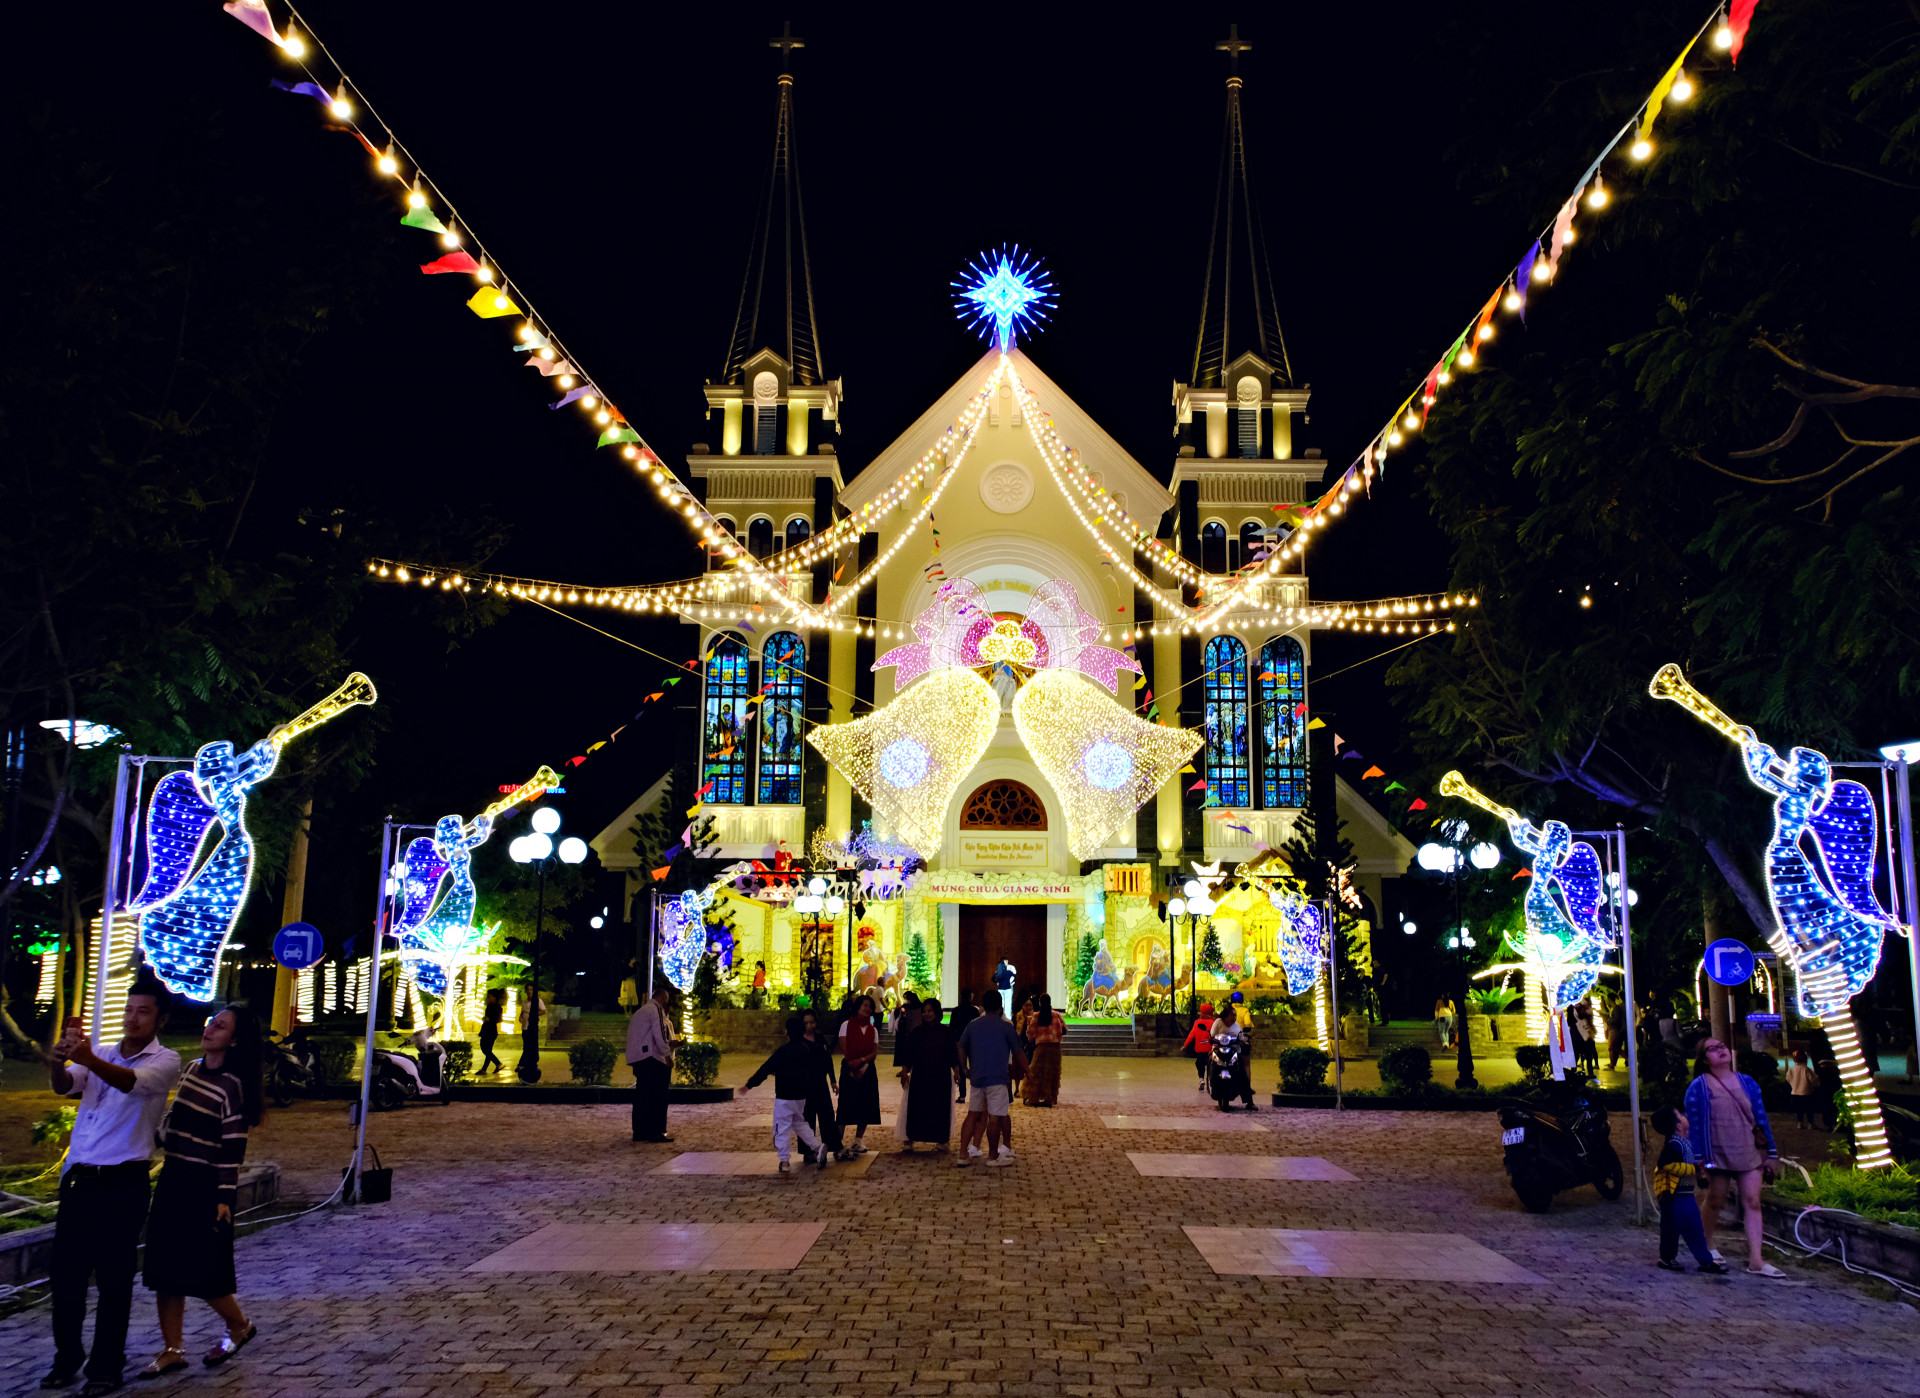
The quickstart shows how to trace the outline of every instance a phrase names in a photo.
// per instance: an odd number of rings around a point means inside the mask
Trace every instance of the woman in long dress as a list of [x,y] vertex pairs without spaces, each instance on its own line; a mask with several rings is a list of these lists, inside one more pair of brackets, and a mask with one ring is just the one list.
[[1036,1000],[1027,1025],[1026,1036],[1032,1044],[1028,1073],[1023,1084],[1023,1105],[1053,1107],[1057,1099],[1061,1069],[1061,1042],[1066,1029],[1064,1018],[1055,1012],[1049,995],[1041,994]]
[[942,1007],[937,999],[930,997],[921,1003],[922,1022],[913,1032],[907,1048],[907,1061],[903,1076],[907,1086],[906,1109],[900,1132],[904,1152],[912,1152],[918,1142],[932,1143],[937,1153],[946,1151],[952,1132],[953,1097],[949,1095],[948,1085],[960,1083],[959,1061],[953,1030],[942,1022]]
[[867,1126],[881,1123],[878,1083],[875,1067],[879,1044],[873,999],[863,995],[854,1001],[850,1018],[841,1027],[839,1036],[842,1060],[837,1128],[853,1126],[855,1137],[838,1153],[840,1159],[849,1160],[867,1152],[864,1136]]

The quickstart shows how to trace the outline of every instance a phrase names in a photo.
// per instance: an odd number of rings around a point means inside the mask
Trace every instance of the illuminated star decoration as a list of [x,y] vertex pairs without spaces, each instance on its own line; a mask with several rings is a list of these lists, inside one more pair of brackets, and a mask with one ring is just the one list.
[[1015,246],[981,254],[967,265],[963,278],[952,283],[958,290],[954,305],[962,320],[994,342],[1002,354],[1012,349],[1017,328],[1038,328],[1053,305],[1054,291],[1051,278],[1038,259]]

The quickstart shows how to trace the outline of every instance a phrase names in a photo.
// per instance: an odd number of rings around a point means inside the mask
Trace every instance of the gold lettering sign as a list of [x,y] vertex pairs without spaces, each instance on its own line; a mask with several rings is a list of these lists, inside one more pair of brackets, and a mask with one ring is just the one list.
[[1050,864],[1049,840],[1046,835],[1019,834],[1010,832],[964,832],[959,832],[960,848],[960,863],[967,866],[1003,869],[1045,868]]

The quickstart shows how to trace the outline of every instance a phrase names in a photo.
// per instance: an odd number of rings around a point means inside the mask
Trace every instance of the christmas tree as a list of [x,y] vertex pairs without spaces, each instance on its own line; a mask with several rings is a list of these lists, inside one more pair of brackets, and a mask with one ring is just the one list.
[[1077,987],[1084,986],[1091,976],[1098,949],[1098,943],[1093,931],[1090,928],[1083,932],[1078,945],[1073,983]]
[[911,933],[908,946],[907,983],[924,993],[932,986],[934,980],[927,945],[922,933],[917,930]]
[[1201,969],[1214,974],[1222,973],[1224,965],[1223,951],[1217,931],[1209,921],[1208,929],[1202,942],[1199,961]]

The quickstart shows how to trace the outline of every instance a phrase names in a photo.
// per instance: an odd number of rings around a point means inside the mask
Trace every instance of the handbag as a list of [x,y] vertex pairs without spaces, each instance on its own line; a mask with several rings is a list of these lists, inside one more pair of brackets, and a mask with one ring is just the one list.
[[[391,1202],[393,1169],[382,1167],[377,1148],[370,1144],[366,1147],[373,1155],[376,1165],[370,1169],[363,1168],[360,1175],[359,1202],[367,1204]],[[350,1165],[341,1171],[345,1183],[343,1192],[352,1193],[352,1169]]]

